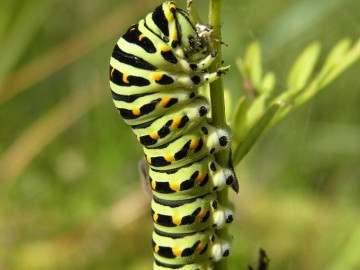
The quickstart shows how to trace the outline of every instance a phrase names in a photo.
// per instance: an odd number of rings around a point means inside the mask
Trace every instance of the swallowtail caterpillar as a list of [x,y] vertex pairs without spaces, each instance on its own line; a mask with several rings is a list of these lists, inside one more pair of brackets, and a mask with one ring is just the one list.
[[207,116],[209,105],[208,101],[198,93],[199,87],[216,80],[227,71],[229,67],[219,67],[216,72],[210,73],[206,71],[216,56],[216,52],[210,50],[209,42],[210,28],[192,22],[188,13],[176,7],[175,2],[165,2],[137,23],[131,26],[115,45],[110,62],[110,87],[115,105],[123,119],[132,129],[138,141],[142,144],[146,160],[149,166],[149,181],[152,191],[151,209],[154,226],[152,241],[154,256],[154,269],[211,269],[212,261],[217,261],[230,254],[229,239],[220,239],[217,235],[217,230],[233,221],[233,210],[228,206],[219,204],[216,197],[216,191],[232,186],[238,192],[237,180],[231,165],[226,169],[215,162],[214,154],[229,146],[230,142],[228,132],[211,125],[210,120]]

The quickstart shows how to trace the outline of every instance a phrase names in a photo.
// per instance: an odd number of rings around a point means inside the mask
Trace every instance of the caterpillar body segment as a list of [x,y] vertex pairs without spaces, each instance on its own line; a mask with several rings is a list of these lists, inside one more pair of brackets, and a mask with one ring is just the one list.
[[[191,100],[195,98],[196,94],[194,91],[189,91],[185,89],[171,89],[171,90],[149,93],[138,95],[120,95],[112,92],[114,102],[119,110],[120,115],[124,118],[125,122],[129,124],[135,130],[137,125],[143,128],[146,126],[149,127],[154,119],[168,114],[173,110],[178,111],[179,108],[186,107],[187,104],[191,103]],[[134,115],[133,117],[126,115]]]
[[172,89],[184,88],[190,90],[201,86],[206,83],[210,83],[214,81],[229,70],[229,66],[219,68],[216,72],[208,73],[204,73],[200,70],[194,71],[190,69],[182,73],[171,70],[141,70],[142,76],[137,76],[139,69],[136,67],[122,64],[113,57],[110,62],[110,77],[112,89],[116,94],[124,95],[137,94],[143,93],[143,87],[147,87],[149,92],[162,91]]
[[232,184],[235,178],[233,171],[227,168],[222,167],[216,163],[213,155],[208,155],[202,159],[194,162],[186,166],[170,170],[157,170],[150,167],[149,172],[149,180],[154,196],[167,200],[178,200],[186,198],[190,198],[206,195],[209,191],[214,192]]
[[169,233],[191,233],[195,231],[201,231],[210,228],[222,228],[226,223],[230,223],[233,219],[233,211],[230,209],[226,209],[218,204],[215,193],[209,193],[205,195],[196,198],[192,198],[185,200],[171,201],[171,205],[168,200],[162,200],[154,196],[152,203],[152,213],[155,228],[161,231],[165,231]]
[[176,261],[179,265],[193,263],[210,260],[217,261],[229,255],[230,249],[229,243],[218,238],[216,236],[213,229],[208,229],[203,231],[199,231],[195,233],[169,234],[160,231],[155,228],[153,234],[153,247],[155,260],[168,264],[172,264]]
[[[227,146],[228,140],[224,132],[219,132],[214,134],[204,135],[202,130],[199,128],[197,129],[193,129],[191,133],[187,133],[173,141],[168,142],[164,145],[153,148],[144,148],[145,157],[151,167],[156,168],[171,169],[187,165],[195,160],[202,159],[205,155],[213,154]],[[217,136],[221,134],[221,138]]]
[[142,146],[149,169],[148,179],[153,195],[151,210],[154,227],[153,237],[154,269],[211,270],[212,261],[218,261],[230,254],[230,244],[228,239],[220,239],[217,235],[217,230],[232,222],[234,213],[232,207],[218,204],[216,192],[229,186],[237,186],[236,177],[231,166],[224,168],[215,162],[214,153],[229,147],[230,137],[227,131],[212,126],[207,116],[210,107],[208,101],[198,93],[199,87],[214,81],[228,71],[229,67],[219,67],[217,71],[210,73],[206,70],[216,57],[216,52],[209,50],[209,34],[203,33],[191,21],[187,12],[176,7],[175,2],[165,2],[137,23],[131,26],[115,45],[110,62],[110,86],[114,103],[124,121],[131,127],[137,139]]
[[151,121],[151,123],[147,122],[142,125],[132,126],[133,130],[137,137],[140,143],[149,148],[156,148],[156,147],[164,144],[164,142],[170,142],[194,129],[196,127],[203,122],[209,107],[208,103],[203,98],[196,98],[186,106],[182,106],[183,110],[179,112],[176,107],[165,114],[167,115],[162,115]]

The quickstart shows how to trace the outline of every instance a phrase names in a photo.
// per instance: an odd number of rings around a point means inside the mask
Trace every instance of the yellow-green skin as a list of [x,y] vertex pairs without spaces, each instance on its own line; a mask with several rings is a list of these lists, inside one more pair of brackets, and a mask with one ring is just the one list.
[[198,94],[198,88],[206,83],[210,83],[227,71],[229,67],[222,67],[212,74],[206,71],[217,54],[208,51],[208,41],[200,36],[185,11],[177,8],[173,2],[165,2],[137,24],[131,26],[127,32],[120,38],[115,47],[110,62],[110,84],[114,102],[124,120],[132,128],[138,140],[143,146],[146,159],[149,165],[149,183],[153,191],[152,214],[154,223],[153,244],[155,262],[154,269],[181,269],[185,270],[196,269],[206,270],[211,269],[212,261],[217,261],[229,254],[229,244],[227,240],[217,238],[216,231],[233,220],[233,211],[227,206],[222,206],[217,203],[215,191],[234,184],[236,178],[231,168],[224,168],[215,163],[213,154],[229,145],[229,136],[227,132],[212,126],[206,117],[209,107],[207,100]]

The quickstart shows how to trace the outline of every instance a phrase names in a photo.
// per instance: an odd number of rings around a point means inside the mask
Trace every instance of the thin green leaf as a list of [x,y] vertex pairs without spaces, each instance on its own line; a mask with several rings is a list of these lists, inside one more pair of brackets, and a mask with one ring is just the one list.
[[294,107],[290,105],[287,106],[283,104],[278,104],[280,107],[278,111],[269,124],[268,127],[272,127],[273,126],[279,121],[287,115]]
[[245,64],[248,69],[249,75],[249,77],[253,85],[257,88],[258,90],[260,85],[262,76],[261,52],[261,50],[260,43],[256,42],[252,42],[247,48],[245,56]]
[[235,141],[241,139],[244,133],[246,126],[246,119],[248,106],[247,103],[247,99],[243,96],[237,102],[233,118],[232,119],[232,128],[233,136]]
[[292,101],[291,102],[287,104],[292,109],[298,107],[303,104],[311,98],[320,90],[318,78],[315,78],[305,89],[304,91],[300,92],[300,94],[294,97]]
[[289,73],[288,80],[289,88],[295,90],[300,90],[305,86],[314,70],[317,61],[321,50],[321,46],[319,42],[314,42],[307,47],[300,55],[295,62],[291,69]]
[[326,76],[321,82],[320,85],[321,88],[324,87],[335,79],[344,71],[354,63],[359,60],[360,56],[360,38],[351,49],[344,55],[343,56],[333,68]]
[[298,107],[310,99],[328,84],[340,75],[345,69],[349,67],[360,58],[360,38],[350,50],[347,50],[349,46],[349,41],[345,39],[341,41],[331,50],[324,66],[314,79],[303,89],[300,91],[296,89],[291,89],[285,92],[283,92],[278,96],[272,100],[271,104],[284,104],[284,106],[273,121],[273,123],[277,122],[290,112],[294,108]]
[[292,102],[296,96],[297,95],[299,94],[299,91],[291,89],[290,90],[284,91],[282,92],[271,101],[270,104],[288,104]]
[[298,91],[290,90],[291,91],[287,91],[283,92],[270,103],[271,104],[276,104],[280,106],[280,108],[276,115],[273,119],[269,125],[270,126],[272,126],[284,117],[293,109],[297,106],[300,105],[295,102],[297,97],[303,93]]
[[265,95],[260,95],[262,96],[258,96],[253,102],[249,108],[247,114],[247,124],[246,122],[247,129],[251,128],[258,120],[263,115],[266,108],[266,103],[265,103],[267,96]]
[[332,66],[340,61],[348,51],[351,45],[351,40],[347,38],[340,41],[335,45],[328,55],[327,60],[326,58],[325,63],[322,68],[320,73],[326,73],[330,68],[331,70]]
[[258,139],[268,126],[270,122],[274,117],[280,107],[278,104],[275,104],[270,107],[255,125],[246,135],[244,139],[239,145],[235,151],[233,161],[235,167],[244,157],[250,150]]
[[273,72],[269,72],[265,74],[261,83],[260,90],[261,88],[261,93],[266,94],[270,94],[273,90],[276,82],[276,78],[274,73]]
[[[304,103],[312,97],[327,85],[339,76],[345,69],[349,67],[360,58],[360,38],[353,47],[344,55],[339,59],[337,63],[333,62],[333,66],[328,68],[330,70],[325,73],[325,71],[321,72],[320,73],[303,92],[300,96],[296,98],[294,106],[295,107],[299,106]],[[334,55],[331,56],[335,59]]]

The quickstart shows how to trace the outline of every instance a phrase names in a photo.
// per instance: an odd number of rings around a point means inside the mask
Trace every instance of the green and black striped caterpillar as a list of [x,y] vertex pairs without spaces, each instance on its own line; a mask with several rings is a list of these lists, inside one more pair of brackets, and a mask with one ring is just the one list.
[[227,131],[214,127],[206,116],[209,109],[208,101],[198,94],[198,89],[203,85],[214,81],[227,71],[229,67],[221,67],[211,74],[207,70],[217,54],[209,49],[209,33],[204,33],[208,27],[194,26],[187,12],[176,7],[175,2],[165,2],[137,23],[131,26],[115,45],[110,62],[110,85],[114,102],[120,114],[136,135],[137,139],[143,146],[145,157],[149,166],[149,181],[153,194],[151,209],[154,223],[153,240],[154,261],[154,269],[211,269],[212,261],[218,261],[229,254],[230,246],[228,239],[220,239],[217,235],[217,230],[233,220],[233,212],[231,207],[218,205],[215,191],[231,186],[238,192],[237,180],[232,168],[221,167],[215,161],[213,154],[229,146],[229,135]]

